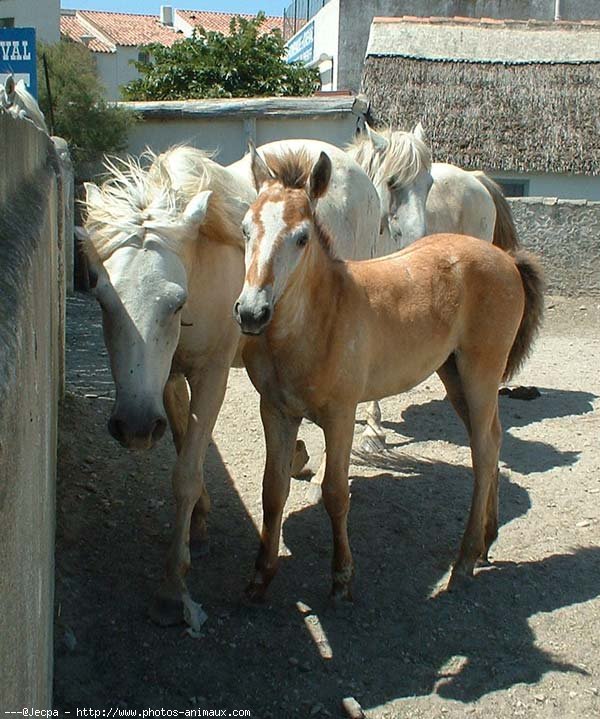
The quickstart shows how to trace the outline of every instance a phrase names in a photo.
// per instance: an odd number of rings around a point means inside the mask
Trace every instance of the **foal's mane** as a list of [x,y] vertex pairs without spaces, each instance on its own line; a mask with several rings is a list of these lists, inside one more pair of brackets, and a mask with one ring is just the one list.
[[[287,150],[281,154],[265,153],[264,159],[275,180],[286,189],[306,189],[315,161],[309,152],[305,148],[296,150]],[[332,239],[327,231],[322,225],[314,208],[313,209],[313,222],[320,244],[329,256],[335,259],[335,253]]]
[[194,238],[186,237],[181,219],[182,214],[188,202],[198,193],[204,190],[213,190],[206,213],[198,234],[220,243],[244,247],[240,224],[240,205],[227,170],[216,163],[206,153],[194,148],[179,145],[158,156],[148,149],[139,159],[129,156],[124,159],[105,159],[105,166],[108,177],[85,203],[87,210],[86,227],[90,238],[84,245],[85,252],[91,258],[98,257],[102,262],[120,247],[127,245],[142,247],[147,230],[156,232],[161,242],[175,252],[181,252],[185,241]]
[[390,127],[377,132],[388,142],[385,151],[381,151],[375,147],[369,137],[364,134],[359,135],[346,148],[348,153],[365,171],[376,186],[387,184],[392,188],[397,188],[411,184],[421,172],[430,170],[432,161],[430,150],[426,144],[409,132],[399,131],[393,131]]

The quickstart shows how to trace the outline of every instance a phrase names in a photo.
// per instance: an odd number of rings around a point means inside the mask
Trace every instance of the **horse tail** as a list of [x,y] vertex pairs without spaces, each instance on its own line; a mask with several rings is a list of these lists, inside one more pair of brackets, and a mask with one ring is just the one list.
[[521,278],[525,295],[525,305],[523,314],[517,334],[509,354],[503,380],[507,381],[518,371],[530,353],[534,340],[540,330],[544,311],[544,291],[545,287],[544,274],[539,260],[532,254],[523,250],[519,250],[511,254]]
[[496,218],[494,227],[493,244],[504,250],[509,252],[517,250],[520,246],[512,213],[509,205],[499,185],[483,172],[479,171],[473,173],[478,181],[483,185],[493,199],[496,211]]

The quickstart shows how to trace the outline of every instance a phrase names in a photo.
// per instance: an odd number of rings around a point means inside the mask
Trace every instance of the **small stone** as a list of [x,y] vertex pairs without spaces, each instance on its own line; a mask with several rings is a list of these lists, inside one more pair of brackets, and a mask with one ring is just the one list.
[[310,711],[310,716],[315,716],[320,713],[321,713],[324,707],[321,703],[316,703],[318,704],[313,705]]
[[298,666],[299,662],[299,660],[298,659],[294,657],[290,657],[288,660],[289,664],[292,666]]
[[580,528],[584,528],[590,526],[591,524],[592,523],[588,520],[582,520],[576,523],[576,527]]
[[361,706],[358,702],[354,697],[347,697],[342,700],[342,706],[347,716],[351,719],[365,719],[365,714]]
[[534,697],[536,701],[540,702],[544,702],[546,698],[544,694],[536,694]]

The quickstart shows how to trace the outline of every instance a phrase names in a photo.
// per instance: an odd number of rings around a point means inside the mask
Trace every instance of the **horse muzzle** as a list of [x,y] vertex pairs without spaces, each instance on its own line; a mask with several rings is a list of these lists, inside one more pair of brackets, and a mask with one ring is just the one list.
[[260,335],[269,323],[272,318],[273,312],[269,302],[255,303],[251,305],[244,304],[242,300],[238,300],[234,306],[234,317],[238,323],[243,334],[248,335]]
[[125,448],[136,450],[150,449],[162,438],[167,426],[167,421],[163,414],[155,411],[139,412],[128,414],[122,411],[114,410],[108,422],[108,429],[111,435]]

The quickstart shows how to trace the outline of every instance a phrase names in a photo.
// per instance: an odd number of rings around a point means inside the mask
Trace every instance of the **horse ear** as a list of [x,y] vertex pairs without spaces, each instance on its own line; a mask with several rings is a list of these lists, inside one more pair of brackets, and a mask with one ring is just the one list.
[[422,142],[426,143],[426,134],[423,126],[420,120],[415,126],[412,131],[412,133],[416,138]]
[[368,137],[374,149],[379,152],[385,152],[388,147],[388,140],[381,134],[377,132],[368,125],[368,123],[365,123],[365,130]]
[[262,185],[269,180],[274,179],[273,174],[267,164],[259,154],[253,142],[249,140],[249,147],[251,158],[251,167],[256,190],[259,191]]
[[328,187],[330,181],[332,170],[332,165],[331,160],[325,152],[321,152],[319,159],[314,166],[309,179],[309,196],[311,200],[315,201],[324,195]]
[[212,190],[206,190],[197,194],[190,200],[185,209],[183,215],[183,219],[185,223],[191,223],[199,225],[204,221],[208,208],[208,203],[212,194]]
[[85,182],[84,186],[86,194],[86,199],[85,201],[87,205],[102,205],[102,195],[100,190],[97,185],[93,183]]

